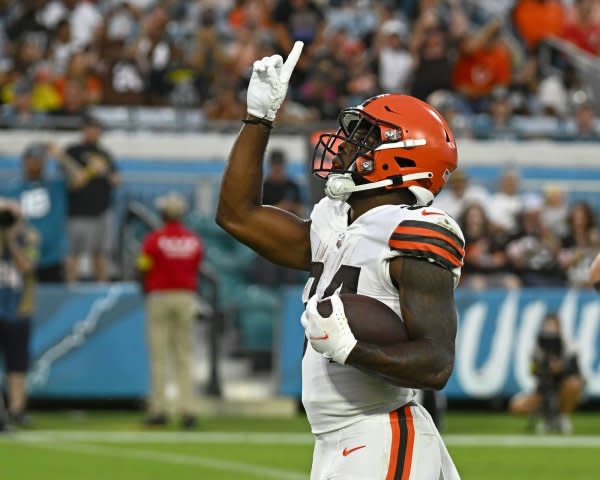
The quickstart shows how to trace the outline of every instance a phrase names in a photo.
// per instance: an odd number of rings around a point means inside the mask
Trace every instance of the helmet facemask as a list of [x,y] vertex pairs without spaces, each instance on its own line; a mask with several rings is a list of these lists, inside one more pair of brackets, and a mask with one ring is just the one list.
[[[358,173],[357,163],[360,159],[360,166],[367,168],[375,162],[374,151],[382,142],[380,129],[376,122],[368,120],[360,109],[344,109],[340,114],[339,119],[340,126],[336,132],[321,134],[314,151],[313,160],[313,173],[322,178],[328,178],[331,174],[344,175],[351,175],[354,180],[359,183],[366,183]],[[342,143],[346,144],[345,149],[354,150],[351,154],[338,150]]]
[[[340,129],[334,134],[330,133],[322,134],[315,148],[313,159],[320,158],[320,162],[313,163],[313,173],[327,180],[325,192],[331,199],[346,201],[352,192],[382,188],[388,189],[401,187],[405,181],[429,179],[431,172],[403,175],[397,166],[389,169],[389,174],[385,178],[369,179],[370,175],[376,173],[377,168],[387,169],[390,164],[376,165],[376,151],[390,147],[413,148],[426,144],[424,139],[403,139],[402,128],[371,117],[360,108],[343,109],[339,117]],[[343,142],[344,150],[339,149]],[[421,196],[415,195],[418,201]],[[427,197],[426,202],[431,202]]]

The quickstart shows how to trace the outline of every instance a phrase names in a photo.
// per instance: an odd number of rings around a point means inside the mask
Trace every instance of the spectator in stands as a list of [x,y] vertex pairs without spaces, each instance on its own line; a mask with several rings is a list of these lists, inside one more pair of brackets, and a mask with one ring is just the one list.
[[544,204],[542,214],[542,220],[544,227],[550,231],[556,238],[563,238],[567,232],[567,220],[568,208],[565,197],[565,193],[562,187],[558,184],[548,184],[544,190]]
[[376,52],[378,59],[378,64],[379,86],[382,91],[387,91],[400,93],[408,91],[409,81],[413,68],[413,59],[408,47],[408,30],[406,24],[398,20],[394,19],[385,22],[379,29],[376,47]]
[[516,5],[512,15],[515,28],[529,50],[534,51],[540,42],[546,38],[553,36],[559,36],[564,27],[565,10],[560,0],[519,0]]
[[565,285],[565,277],[557,258],[560,246],[559,241],[544,225],[541,218],[543,202],[540,196],[532,193],[524,196],[522,213],[520,217],[520,230],[514,239],[510,241],[506,247],[506,252],[513,269],[519,276],[524,286],[531,287],[561,287]]
[[109,281],[108,256],[111,238],[111,208],[113,190],[120,182],[120,176],[110,153],[98,144],[102,134],[102,124],[90,115],[83,120],[81,131],[82,137],[81,142],[73,145],[66,149],[66,153],[84,169],[86,176],[86,184],[73,186],[70,190],[68,199],[69,211],[68,230],[69,234],[70,250],[67,266],[67,280],[73,282],[77,280],[81,255],[91,255],[93,260],[94,278],[98,281]]
[[229,12],[227,15],[227,20],[230,27],[237,31],[242,28],[247,27],[267,29],[271,26],[270,14],[267,2],[260,0],[237,0],[234,7]]
[[[189,54],[188,64],[193,68],[195,88],[201,103],[214,96],[213,88],[221,89],[223,87],[220,83],[222,79],[227,77],[228,57],[227,50],[217,29],[213,10],[207,10],[203,12],[201,24],[195,33],[195,44]],[[231,62],[231,72],[237,77],[245,73],[252,63],[247,63],[247,55],[254,54],[254,48],[259,48],[257,35],[253,35],[253,31],[249,29],[244,29],[238,33],[238,37],[243,37],[244,42],[238,40],[233,42],[229,49]],[[234,79],[229,77],[229,84],[234,85]]]
[[32,104],[33,84],[28,78],[21,78],[12,84],[4,93],[6,104],[2,106],[2,113],[7,126],[11,128],[39,128],[45,118],[43,114],[33,111]]
[[279,50],[283,52],[290,51],[295,41],[303,41],[308,52],[312,54],[314,50],[322,39],[325,23],[325,16],[321,8],[313,0],[295,0],[287,1],[279,0],[275,6],[272,15],[275,33]]
[[544,318],[536,340],[536,344],[532,356],[532,372],[536,379],[535,391],[529,392],[523,392],[516,395],[510,400],[509,409],[511,413],[518,415],[533,415],[535,421],[539,416],[541,421],[537,427],[540,433],[555,431],[567,434],[572,432],[572,426],[570,416],[579,404],[584,389],[584,380],[579,369],[578,355],[574,347],[565,340],[561,327],[560,319],[556,313],[548,313]]
[[120,50],[116,58],[105,57],[107,63],[106,68],[103,72],[102,81],[103,87],[102,104],[109,105],[130,106],[143,105],[145,97],[145,80],[143,75],[133,57],[132,53],[125,50]]
[[507,87],[511,79],[512,67],[510,53],[503,41],[501,34],[502,24],[500,20],[494,18],[472,35],[467,35],[460,40],[459,47],[459,56],[453,71],[453,84],[456,90],[465,97],[473,110],[477,112],[481,111],[483,107],[482,101],[497,87]]
[[31,106],[34,111],[39,112],[50,112],[57,109],[61,106],[62,100],[58,91],[54,83],[55,77],[50,62],[39,62],[36,66],[33,77],[33,85]]
[[70,24],[65,18],[64,20],[59,21],[54,32],[54,35],[49,48],[49,58],[53,64],[55,73],[60,74],[64,74],[67,70],[69,59],[79,50],[77,44],[72,40],[70,30]]
[[467,206],[458,220],[465,237],[465,257],[462,272],[461,285],[473,289],[500,288],[511,289],[520,287],[520,279],[510,271],[510,267],[504,250],[506,237],[496,233],[483,207],[476,203]]
[[40,21],[39,12],[44,5],[45,0],[24,0],[16,3],[10,11],[11,15],[7,15],[6,23],[4,29],[7,39],[16,44],[24,42],[30,42],[39,46],[40,50],[44,51],[48,44],[48,30],[44,24]]
[[427,7],[422,10],[414,24],[412,32],[410,48],[414,59],[414,75],[410,94],[424,100],[433,92],[437,90],[451,90],[451,82],[453,65],[452,58],[458,38],[464,34],[464,27],[457,22],[447,25],[447,20],[436,7]]
[[138,28],[138,24],[141,20],[143,16],[143,11],[136,5],[130,1],[125,2],[112,2],[112,5],[106,5],[107,9],[104,13],[104,21],[98,31],[95,46],[101,59],[109,63],[120,57],[125,55],[129,57],[132,52],[129,48],[129,42],[134,39]]
[[596,56],[600,55],[600,24],[594,14],[594,9],[598,7],[596,0],[575,0],[574,13],[572,20],[566,24],[560,35],[562,39],[575,45],[582,50],[592,55]]
[[563,128],[559,130],[553,135],[553,139],[559,141],[568,141],[595,142],[600,141],[600,131],[598,127],[594,107],[587,97],[585,93],[580,92],[574,96],[575,103],[574,116],[573,120],[567,120],[563,126]]
[[[94,70],[95,56],[88,52],[75,52],[68,61],[65,74],[57,80],[55,84],[62,101],[61,102],[65,107],[61,113],[80,113],[89,106],[97,103],[101,100],[103,87],[101,80]],[[71,97],[77,93],[78,96],[82,96],[79,107],[76,112],[70,105],[74,103]]]
[[579,75],[576,69],[572,63],[567,62],[564,67],[557,72],[542,79],[539,85],[538,96],[539,102],[544,114],[564,118],[570,113],[572,99],[583,90],[583,84]]
[[485,188],[479,185],[472,184],[469,178],[465,172],[461,170],[456,170],[449,179],[447,188],[436,197],[434,201],[434,206],[443,210],[455,219],[459,219],[467,205],[474,203],[480,204],[486,209],[489,202],[489,193]]
[[0,198],[0,270],[2,274],[0,278],[0,349],[3,353],[8,389],[8,409],[11,423],[20,426],[28,425],[29,420],[26,414],[26,374],[29,364],[29,344],[32,314],[34,309],[35,265],[37,258],[37,233],[23,222],[18,203],[6,198]]
[[148,415],[145,420],[146,425],[165,425],[168,420],[166,395],[168,361],[173,359],[178,395],[177,413],[181,414],[182,428],[194,428],[197,422],[192,365],[192,335],[196,309],[197,276],[203,255],[203,247],[199,237],[183,226],[182,219],[187,208],[185,199],[177,193],[171,193],[157,199],[156,204],[165,224],[159,229],[149,234],[144,241],[138,262],[144,292],[146,292],[147,326],[152,379],[151,392],[148,404]]
[[336,118],[338,110],[338,100],[344,88],[339,88],[339,84],[331,79],[336,77],[335,65],[327,60],[324,59],[311,67],[307,80],[301,87],[299,91],[299,100],[310,109],[318,112],[320,119],[329,120]]
[[22,156],[23,179],[13,186],[9,194],[18,200],[23,217],[37,230],[39,238],[39,258],[37,262],[36,278],[40,282],[62,283],[65,278],[65,263],[68,247],[67,237],[65,233],[67,229],[67,183],[61,178],[48,178],[45,169],[46,160],[49,155],[57,160],[65,172],[68,184],[74,186],[81,185],[86,181],[82,168],[54,144],[47,145],[35,142],[27,147]]
[[492,221],[495,227],[502,232],[508,235],[514,235],[518,230],[518,223],[523,205],[522,199],[519,192],[520,186],[520,175],[517,169],[511,168],[507,168],[502,174],[499,185],[499,189],[491,197],[489,208],[493,215]]
[[481,114],[474,118],[472,128],[473,136],[478,139],[514,140],[520,138],[521,132],[514,115],[514,109],[510,92],[505,87],[498,87],[491,92],[489,106],[489,114]]
[[361,103],[365,100],[379,94],[380,91],[377,86],[377,77],[371,66],[372,59],[361,43],[355,42],[347,44],[346,51],[347,58],[345,63],[348,65],[349,76],[344,89],[348,94],[347,98],[350,103],[356,105]]
[[589,272],[590,266],[595,257],[600,250],[600,235],[595,214],[590,205],[585,200],[572,205],[568,215],[567,222],[568,228],[566,236],[562,239],[559,259],[561,267],[565,270],[569,286],[579,288],[591,286],[589,282]]
[[575,130],[569,139],[579,141],[600,141],[600,132],[598,128],[594,107],[588,100],[579,105],[575,112]]
[[245,108],[238,97],[238,93],[235,87],[230,84],[224,84],[215,88],[213,93],[214,97],[208,100],[204,105],[203,111],[208,120],[219,121],[230,121],[239,119],[244,114]]
[[169,19],[168,10],[158,3],[152,10],[148,16],[144,18],[141,32],[134,46],[136,60],[140,70],[147,78],[146,102],[153,105],[164,105],[171,88],[167,75],[178,53],[175,46],[167,34],[167,27]]

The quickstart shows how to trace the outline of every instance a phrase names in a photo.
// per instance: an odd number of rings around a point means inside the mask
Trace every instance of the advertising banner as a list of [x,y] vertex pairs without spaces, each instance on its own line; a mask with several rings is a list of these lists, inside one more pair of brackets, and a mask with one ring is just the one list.
[[58,398],[137,398],[146,396],[149,385],[149,371],[145,337],[144,314],[142,299],[135,284],[119,284],[109,285],[85,285],[72,287],[40,285],[38,289],[38,307],[33,319],[32,334],[30,349],[31,366],[28,378],[28,385],[31,397]]

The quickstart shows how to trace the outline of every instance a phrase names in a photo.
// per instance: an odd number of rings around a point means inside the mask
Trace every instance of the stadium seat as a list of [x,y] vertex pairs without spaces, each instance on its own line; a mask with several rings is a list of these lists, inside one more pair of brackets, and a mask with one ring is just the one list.
[[167,129],[176,123],[176,111],[172,108],[145,108],[141,107],[133,110],[133,118],[139,129]]
[[280,310],[280,299],[272,290],[262,287],[251,285],[244,290],[241,300],[241,307],[239,311],[240,345],[240,350],[247,353],[258,352],[271,351],[273,347],[273,331],[276,324],[277,316]]
[[110,107],[96,106],[91,109],[91,114],[100,121],[104,125],[110,125],[110,128],[119,129],[131,129],[131,110],[126,107]]

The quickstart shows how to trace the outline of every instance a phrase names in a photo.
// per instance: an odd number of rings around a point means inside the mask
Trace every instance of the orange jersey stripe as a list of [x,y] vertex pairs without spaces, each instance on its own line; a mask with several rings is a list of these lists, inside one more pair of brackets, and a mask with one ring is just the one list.
[[390,240],[389,246],[398,250],[409,250],[425,252],[425,253],[430,252],[439,256],[442,257],[452,265],[456,267],[461,267],[463,263],[462,260],[453,255],[445,249],[438,246],[420,242],[413,242],[398,240]]
[[389,414],[390,420],[391,432],[392,430],[391,448],[387,474],[386,476],[386,480],[394,480],[396,473],[397,466],[398,462],[398,452],[400,441],[400,433],[398,421],[398,411],[394,411]]
[[415,433],[411,408],[408,404],[404,409],[405,420],[407,429],[407,443],[403,466],[403,474],[400,480],[409,480],[410,476],[414,443],[414,437]]
[[449,228],[434,223],[428,222],[419,221],[411,220],[403,220],[400,225],[403,227],[410,227],[423,228],[430,231],[437,231],[448,236],[453,239],[454,242],[463,247],[465,243],[463,238]]
[[393,232],[399,234],[411,235],[415,235],[434,238],[440,239],[446,242],[458,251],[463,257],[465,254],[464,248],[456,242],[453,238],[438,231],[426,228],[416,227],[407,227],[400,224]]

